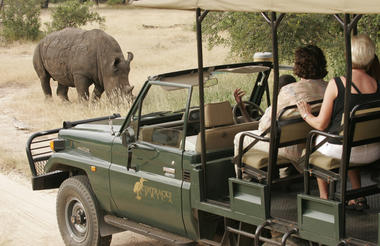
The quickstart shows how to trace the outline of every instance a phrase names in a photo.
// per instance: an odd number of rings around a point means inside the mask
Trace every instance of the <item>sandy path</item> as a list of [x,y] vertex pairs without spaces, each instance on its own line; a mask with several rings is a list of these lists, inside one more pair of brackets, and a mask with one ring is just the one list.
[[[57,246],[64,245],[59,232],[56,220],[55,209],[56,190],[46,191],[32,191],[31,186],[25,178],[13,175],[9,176],[0,173],[0,245],[14,246],[29,245],[49,246],[52,245]],[[111,245],[116,246],[128,246],[137,245],[142,246],[159,245],[163,246],[164,244],[137,234],[130,232],[123,232],[114,235]]]
[[23,180],[19,178],[18,182],[13,178],[0,174],[0,216],[1,220],[0,227],[0,235],[4,235],[0,239],[0,245],[63,245],[56,223],[55,216],[55,192],[50,191],[36,192],[32,192],[30,185],[23,184]]

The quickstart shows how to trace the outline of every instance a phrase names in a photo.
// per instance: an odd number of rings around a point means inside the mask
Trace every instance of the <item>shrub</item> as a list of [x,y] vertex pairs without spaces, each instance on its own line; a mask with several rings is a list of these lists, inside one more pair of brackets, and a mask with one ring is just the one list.
[[125,0],[108,0],[107,3],[107,4],[112,5],[121,4],[125,3]]
[[97,12],[91,11],[90,7],[94,4],[90,2],[83,3],[85,4],[80,4],[78,0],[69,0],[60,5],[52,11],[52,15],[53,21],[47,25],[48,29],[48,32],[58,31],[67,27],[79,27],[84,25],[88,23],[95,22],[102,26],[105,20],[104,18],[100,16]]
[[11,41],[23,39],[28,40],[35,40],[39,37],[41,33],[39,29],[40,27],[40,22],[39,18],[40,14],[40,0],[5,0],[4,3],[3,9],[1,13],[2,23],[2,29],[1,34],[6,40]]
[[[291,63],[294,58],[294,51],[296,47],[312,44],[318,45],[324,52],[328,61],[329,71],[328,77],[340,75],[345,73],[345,62],[343,34],[341,25],[330,15],[322,14],[317,15],[301,14],[287,14],[279,26],[278,36],[279,48],[279,56],[282,62]],[[258,51],[272,51],[271,30],[260,13],[222,12],[212,12],[204,19],[203,28],[206,37],[211,47],[215,45],[225,45],[230,47],[233,54],[240,56],[243,61],[250,61],[254,53]],[[368,33],[379,48],[380,38],[379,25],[380,15],[364,15],[359,22],[358,29],[359,33],[363,32]]]

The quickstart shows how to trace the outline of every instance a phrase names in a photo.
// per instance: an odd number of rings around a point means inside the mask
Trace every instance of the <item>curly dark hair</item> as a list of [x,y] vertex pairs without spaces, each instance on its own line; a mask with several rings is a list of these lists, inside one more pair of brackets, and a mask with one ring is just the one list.
[[307,45],[309,46],[298,48],[295,52],[295,64],[293,70],[295,75],[301,78],[308,79],[320,79],[324,78],[327,74],[326,65],[326,60],[324,55],[321,49],[314,45]]

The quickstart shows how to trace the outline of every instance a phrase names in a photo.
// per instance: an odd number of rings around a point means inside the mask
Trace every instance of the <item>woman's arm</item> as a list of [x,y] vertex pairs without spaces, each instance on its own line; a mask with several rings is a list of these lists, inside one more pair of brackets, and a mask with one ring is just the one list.
[[245,91],[243,91],[239,88],[237,89],[235,89],[234,94],[235,100],[240,109],[241,113],[244,118],[245,122],[250,122],[252,121],[250,117],[249,116],[244,103],[243,104],[242,98],[245,94]]
[[333,103],[338,94],[337,87],[333,78],[328,84],[324,96],[321,108],[318,116],[311,115],[311,108],[309,104],[304,101],[297,102],[297,106],[301,116],[309,125],[318,130],[325,130],[331,121],[331,117],[333,109]]

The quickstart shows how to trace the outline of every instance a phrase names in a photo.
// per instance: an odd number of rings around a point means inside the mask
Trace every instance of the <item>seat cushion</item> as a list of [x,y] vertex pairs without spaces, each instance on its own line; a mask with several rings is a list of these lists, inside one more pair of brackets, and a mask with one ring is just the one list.
[[317,151],[316,151],[310,156],[309,163],[326,170],[330,170],[338,168],[340,165],[340,160],[335,158],[324,155],[321,153]]
[[[341,164],[341,161],[342,160],[331,157],[325,155],[317,151],[316,151],[310,156],[309,163],[313,164],[313,165],[326,170],[330,170],[334,169],[339,168]],[[354,167],[359,166],[368,165],[368,163],[350,163],[349,167]]]
[[[242,159],[242,163],[243,163],[248,166],[258,169],[260,169],[264,168],[268,166],[269,158],[269,153],[264,151],[255,149],[251,149],[243,155]],[[284,157],[279,155],[277,160],[277,164],[279,165],[291,163],[292,162],[288,159]]]

